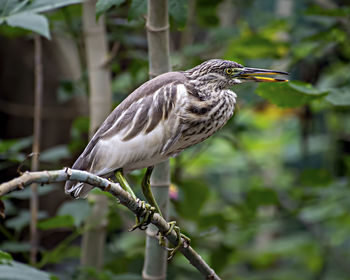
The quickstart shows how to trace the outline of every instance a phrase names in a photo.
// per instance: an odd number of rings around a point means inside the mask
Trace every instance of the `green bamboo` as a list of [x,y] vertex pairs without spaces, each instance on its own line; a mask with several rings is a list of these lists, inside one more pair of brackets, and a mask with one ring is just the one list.
[[[148,0],[148,5],[147,22],[146,26],[147,30],[149,61],[149,73],[151,78],[171,70],[169,51],[169,34],[168,5],[167,0]],[[158,245],[158,240],[154,237],[158,229],[151,224],[147,230],[145,257],[142,275],[144,279],[150,280],[161,279],[166,279],[167,263],[167,251]],[[151,178],[151,188],[155,198],[166,220],[167,217],[169,198],[168,194],[170,181],[169,170],[169,161],[156,165]]]

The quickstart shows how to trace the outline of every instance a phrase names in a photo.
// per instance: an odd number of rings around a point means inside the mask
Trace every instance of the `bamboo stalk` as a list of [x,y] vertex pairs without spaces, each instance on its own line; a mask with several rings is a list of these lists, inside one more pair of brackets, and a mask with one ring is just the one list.
[[[101,15],[97,23],[96,20],[95,9],[97,0],[84,1],[83,8],[83,25],[86,54],[89,77],[89,90],[90,94],[89,99],[90,123],[89,134],[91,138],[97,129],[110,112],[111,106],[111,97],[110,74],[108,68],[105,67],[104,63],[108,57],[108,50],[105,27],[104,16]],[[102,195],[89,195],[89,199],[93,202],[92,212],[86,223],[88,230],[84,233],[82,242],[81,265],[90,266],[100,269],[103,264],[103,256],[106,234],[105,228],[107,224],[106,216],[108,211],[107,197]]]
[[[167,0],[148,0],[147,25],[146,23],[148,43],[149,67],[149,74],[151,78],[171,70],[169,52],[169,33],[168,10],[168,5]],[[154,226],[150,225],[146,231],[146,240],[145,257],[142,275],[144,279],[149,280],[162,279],[166,279],[167,263],[167,252],[158,245],[158,240],[155,236],[158,229]],[[169,160],[155,166],[151,181],[152,191],[166,220],[167,217],[169,198],[169,186],[170,182],[169,167]]]
[[[33,126],[34,126],[31,164],[31,170],[36,172],[39,168],[40,137],[41,135],[41,123],[42,103],[43,81],[42,58],[42,51],[41,40],[40,35],[35,35],[34,40],[34,67],[35,71],[34,76],[34,85],[35,89],[34,94],[34,117]],[[38,248],[38,233],[37,228],[38,216],[39,202],[38,197],[37,184],[33,183],[31,186],[30,209],[31,216],[30,229],[30,242],[31,246],[30,253],[30,260],[31,264],[35,264]]]

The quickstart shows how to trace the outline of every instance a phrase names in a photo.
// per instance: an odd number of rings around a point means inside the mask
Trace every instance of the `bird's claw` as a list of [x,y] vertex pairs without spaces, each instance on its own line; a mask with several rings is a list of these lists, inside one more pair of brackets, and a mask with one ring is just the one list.
[[[158,233],[159,235],[159,245],[163,247],[166,250],[170,252],[169,255],[168,260],[172,259],[172,258],[177,251],[182,246],[186,248],[190,245],[190,238],[189,238],[185,235],[181,233],[180,228],[176,225],[176,221],[172,221],[168,223],[169,225],[169,230],[164,234],[159,231]],[[176,232],[177,236],[177,244],[174,248],[170,248],[166,246],[165,238],[172,232],[173,229]]]
[[155,207],[152,206],[148,204],[144,201],[138,201],[139,203],[139,210],[137,215],[136,216],[136,221],[135,225],[128,231],[133,231],[138,228],[141,230],[146,230],[148,225],[149,223],[150,225],[153,216],[156,210]]

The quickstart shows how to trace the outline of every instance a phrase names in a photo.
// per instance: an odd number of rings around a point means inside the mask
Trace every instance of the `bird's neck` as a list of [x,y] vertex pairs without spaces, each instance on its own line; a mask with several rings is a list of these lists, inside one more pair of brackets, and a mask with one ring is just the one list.
[[195,80],[192,80],[188,82],[191,88],[193,88],[196,93],[200,99],[205,100],[207,100],[217,95],[220,95],[220,93],[226,90],[218,84],[216,83],[212,83],[207,81],[197,80],[199,79]]

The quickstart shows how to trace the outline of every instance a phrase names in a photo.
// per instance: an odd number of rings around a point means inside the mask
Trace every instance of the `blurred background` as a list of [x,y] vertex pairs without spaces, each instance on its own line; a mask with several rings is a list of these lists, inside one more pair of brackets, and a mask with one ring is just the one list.
[[[350,2],[344,0],[169,0],[171,65],[174,71],[188,69],[208,59],[219,58],[233,60],[246,66],[288,71],[292,82],[284,84],[246,84],[233,87],[238,96],[238,105],[235,115],[223,129],[208,140],[185,151],[171,161],[170,216],[192,240],[191,244],[223,279],[292,279],[350,279],[350,20]],[[71,165],[87,144],[89,132],[89,89],[81,4],[75,4],[44,13],[49,23],[51,40],[42,39],[43,92],[40,170],[60,169]],[[127,232],[134,221],[132,214],[111,197],[107,199],[106,226],[106,242],[103,258],[103,270],[78,268],[81,256],[81,241],[92,206],[88,200],[73,200],[64,194],[62,183],[39,187],[39,247],[37,268],[60,279],[140,279],[144,255],[144,232]],[[17,168],[22,163],[21,171],[29,170],[33,138],[34,88],[34,34],[26,29],[0,25],[0,183],[18,176]],[[97,9],[104,19],[109,56],[105,63],[111,74],[110,84],[114,108],[130,93],[149,78],[145,20],[147,0],[112,0]],[[5,195],[6,218],[0,220],[0,250],[10,253],[15,260],[24,263],[29,263],[30,188]],[[169,262],[167,279],[203,279],[180,253]],[[129,179],[138,197],[143,197],[139,184],[144,170],[132,172]],[[0,23],[8,5],[29,2],[1,0],[0,5]]]

